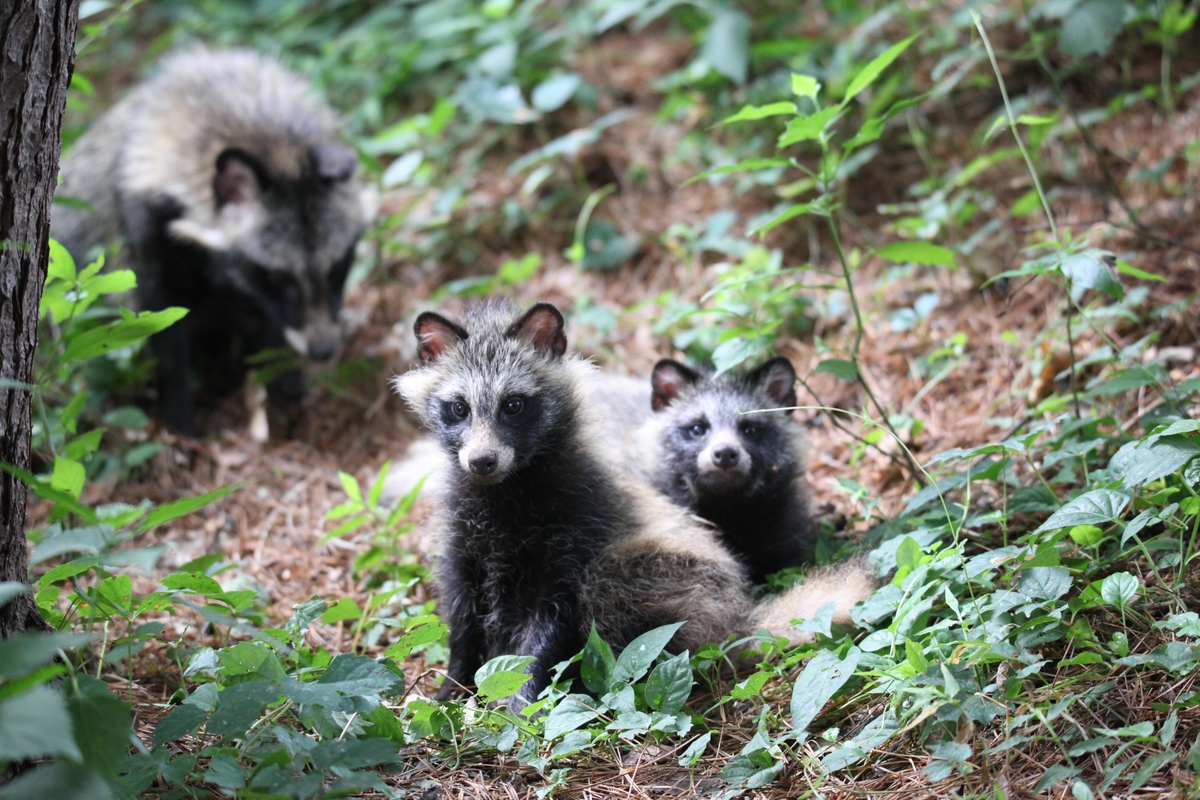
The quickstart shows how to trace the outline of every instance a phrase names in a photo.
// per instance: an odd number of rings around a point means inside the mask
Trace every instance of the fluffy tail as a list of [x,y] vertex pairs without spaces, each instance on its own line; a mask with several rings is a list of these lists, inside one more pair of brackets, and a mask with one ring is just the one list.
[[815,570],[807,575],[803,581],[776,598],[761,604],[755,608],[754,629],[764,628],[774,635],[785,637],[792,646],[815,641],[815,633],[800,630],[791,624],[794,619],[812,620],[821,607],[832,601],[835,605],[832,623],[837,624],[851,624],[850,611],[854,605],[867,599],[879,585],[865,555]]
[[433,494],[444,464],[446,460],[446,456],[436,440],[428,434],[423,434],[411,443],[403,459],[392,464],[385,479],[379,505],[386,507],[393,506],[412,491],[422,479],[426,479],[422,492],[423,498]]

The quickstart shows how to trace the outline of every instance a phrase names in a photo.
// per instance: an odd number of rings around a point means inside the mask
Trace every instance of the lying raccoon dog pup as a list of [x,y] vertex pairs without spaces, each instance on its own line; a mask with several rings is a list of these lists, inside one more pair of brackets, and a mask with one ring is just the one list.
[[[246,357],[269,348],[292,348],[305,358],[321,361],[334,357],[340,346],[339,316],[345,283],[357,241],[373,214],[372,201],[354,176],[358,155],[338,140],[333,112],[311,94],[304,81],[272,60],[252,52],[195,50],[177,56],[99,119],[63,159],[58,195],[85,201],[87,206],[55,204],[51,232],[81,261],[93,247],[124,239],[124,250],[139,278],[135,303],[143,311],[183,305],[190,313],[180,322],[151,339],[157,361],[160,415],[172,430],[196,434],[190,372],[199,366],[210,388],[227,391],[238,387],[244,378]],[[287,403],[300,399],[304,383],[295,369],[275,379],[267,388],[273,399]]]
[[711,370],[694,370],[668,358],[657,362],[651,377],[651,404],[655,413],[638,434],[650,450],[642,462],[653,483],[676,502],[716,525],[721,540],[748,566],[750,580],[761,584],[769,573],[804,564],[809,558],[814,535],[803,468],[802,433],[787,410],[796,404],[794,369],[785,358],[776,357],[748,373],[730,373],[715,378]]
[[[444,553],[438,567],[442,610],[450,629],[451,661],[445,695],[453,684],[469,686],[477,669],[488,659],[505,653],[535,657],[521,699],[533,700],[548,683],[551,667],[581,651],[593,620],[601,636],[618,648],[653,627],[687,620],[668,647],[675,652],[751,631],[766,620],[778,634],[795,635],[786,623],[796,616],[812,616],[831,593],[806,583],[767,605],[752,604],[744,570],[708,529],[692,521],[686,511],[651,489],[618,476],[595,451],[581,412],[582,383],[592,367],[566,352],[562,315],[550,304],[539,303],[523,313],[504,302],[475,307],[461,324],[427,311],[414,324],[421,366],[396,379],[396,386],[446,453],[439,508],[445,533]],[[869,593],[871,577],[858,569],[859,582],[839,576],[840,616]]]

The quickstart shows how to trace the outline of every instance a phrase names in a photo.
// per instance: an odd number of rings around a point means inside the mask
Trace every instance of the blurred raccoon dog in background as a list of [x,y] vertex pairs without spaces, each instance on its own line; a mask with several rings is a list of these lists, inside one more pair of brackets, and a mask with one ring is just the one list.
[[[142,311],[182,305],[190,310],[185,319],[151,339],[158,366],[159,413],[171,430],[196,435],[191,366],[199,368],[208,389],[223,393],[238,388],[246,377],[246,358],[266,349],[290,347],[305,358],[325,362],[340,349],[339,313],[356,243],[373,216],[373,200],[355,177],[357,153],[338,139],[334,112],[312,95],[305,81],[265,56],[246,50],[212,51],[197,49],[172,57],[157,74],[104,114],[63,158],[59,195],[83,201],[90,207],[54,204],[51,232],[80,260],[93,248],[124,238],[123,258],[128,257],[138,277],[136,304]],[[268,396],[284,405],[297,403],[304,391],[300,370],[292,369],[268,383]]]

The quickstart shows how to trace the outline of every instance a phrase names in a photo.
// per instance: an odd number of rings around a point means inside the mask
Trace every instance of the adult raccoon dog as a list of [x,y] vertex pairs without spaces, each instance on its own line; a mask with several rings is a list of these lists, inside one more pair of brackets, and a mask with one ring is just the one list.
[[[522,690],[522,699],[533,700],[548,683],[550,667],[580,651],[593,620],[602,637],[619,648],[652,627],[687,620],[670,644],[676,652],[752,630],[762,620],[784,635],[790,618],[811,615],[829,598],[827,591],[793,591],[766,607],[752,604],[743,568],[707,529],[692,522],[685,511],[647,487],[623,479],[598,456],[584,424],[581,383],[591,367],[567,354],[562,315],[552,306],[541,302],[523,313],[504,303],[476,307],[461,325],[430,311],[420,315],[414,324],[422,366],[396,379],[396,386],[440,443],[448,458],[439,486],[446,539],[439,569],[442,607],[450,628],[450,680],[466,687],[485,660],[504,653],[533,656],[531,679]],[[866,595],[860,590],[840,612]]]
[[[158,75],[142,84],[99,119],[62,160],[60,195],[87,202],[88,208],[58,203],[53,208],[52,233],[80,260],[92,248],[121,238],[138,278],[136,306],[152,311],[175,305],[190,308],[187,318],[151,339],[157,360],[160,414],[170,428],[193,435],[196,431],[190,371],[193,356],[219,389],[237,388],[245,374],[245,357],[268,348],[291,347],[307,358],[327,361],[340,347],[338,317],[355,245],[371,216],[362,187],[355,178],[356,152],[338,141],[334,114],[310,93],[304,81],[270,59],[253,52],[196,50],[172,58]],[[273,399],[294,402],[304,393],[298,370],[277,378],[268,388]]]
[[651,375],[651,405],[655,413],[637,434],[648,450],[643,456],[643,466],[653,483],[676,502],[717,526],[721,540],[747,565],[751,581],[761,584],[769,573],[804,564],[810,556],[814,535],[803,471],[803,440],[788,411],[765,411],[792,407],[796,405],[795,372],[788,360],[777,356],[751,372],[714,376],[711,370],[694,370],[668,358],[658,362]]

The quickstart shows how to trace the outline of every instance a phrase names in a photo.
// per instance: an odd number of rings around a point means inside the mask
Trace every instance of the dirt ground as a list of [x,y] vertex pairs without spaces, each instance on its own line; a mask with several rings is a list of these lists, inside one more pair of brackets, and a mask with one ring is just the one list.
[[[240,481],[243,489],[198,513],[146,535],[133,545],[167,544],[163,571],[218,551],[238,566],[220,578],[265,591],[268,619],[284,621],[297,603],[312,597],[364,599],[369,589],[351,566],[366,542],[354,535],[321,543],[330,526],[322,517],[345,497],[336,473],[343,469],[369,485],[385,461],[399,457],[418,431],[386,380],[407,367],[413,351],[410,321],[445,277],[462,277],[463,266],[387,263],[347,297],[348,314],[358,322],[346,358],[374,358],[380,369],[334,389],[315,388],[289,438],[276,429],[268,443],[251,442],[244,397],[230,397],[203,420],[207,433],[201,442],[157,434],[168,446],[137,481],[90,486],[90,501],[163,502]],[[995,441],[1030,416],[1030,401],[1045,393],[1063,364],[1065,305],[1061,292],[1043,281],[982,288],[980,275],[926,268],[903,273],[871,259],[853,277],[867,323],[861,349],[864,378],[889,409],[918,418],[925,429],[909,443],[920,461],[946,449]],[[674,221],[700,225],[715,211],[732,207],[745,215],[771,203],[758,191],[735,196],[732,182],[682,185],[693,173],[673,156],[685,131],[682,124],[655,121],[659,101],[648,88],[647,74],[664,74],[682,59],[680,43],[660,42],[652,46],[611,36],[577,67],[623,91],[600,95],[628,97],[635,116],[610,130],[581,159],[586,171],[623,177],[629,164],[654,165],[645,182],[623,181],[599,212],[620,230],[639,234],[643,244],[636,258],[615,273],[580,272],[560,255],[570,239],[560,228],[528,231],[519,242],[481,238],[475,274],[491,272],[506,259],[534,249],[543,255],[543,269],[515,290],[518,301],[548,300],[569,309],[584,297],[617,312],[663,291],[696,300],[714,284],[719,268],[715,255],[680,259],[660,238]],[[1151,304],[1184,301],[1156,325],[1161,334],[1154,351],[1171,348],[1173,376],[1182,379],[1200,373],[1196,363],[1200,238],[1194,190],[1171,192],[1172,187],[1195,187],[1195,165],[1176,155],[1200,135],[1200,91],[1178,97],[1180,112],[1169,122],[1148,102],[1099,125],[1092,134],[1120,176],[1169,162],[1165,184],[1138,183],[1126,197],[1151,237],[1130,226],[1117,201],[1092,179],[1069,181],[1060,168],[1068,151],[1088,176],[1090,155],[1071,139],[1049,154],[1043,179],[1055,190],[1057,222],[1167,280],[1151,287]],[[914,485],[897,462],[874,450],[859,452],[855,441],[818,410],[796,412],[810,439],[809,473],[815,500],[830,519],[856,516],[847,496],[830,484],[836,477],[856,480],[881,501],[880,514],[895,514]],[[677,797],[715,788],[712,769],[699,769],[695,786],[669,746],[651,745],[592,765],[568,794],[577,797]],[[501,756],[447,770],[430,751],[418,745],[410,750],[414,771],[395,778],[397,785],[441,787],[441,797],[525,797],[542,779]],[[655,308],[643,306],[623,315],[615,335],[602,342],[570,322],[569,340],[613,370],[643,376],[658,358],[676,354],[653,331]],[[833,798],[884,794],[914,798],[938,796],[918,774],[924,760],[897,753],[820,789]],[[816,319],[812,334],[783,341],[779,347],[805,379],[823,357],[818,342],[845,348],[853,331],[844,316]],[[145,726],[178,684],[178,670],[153,654],[134,663],[138,720]],[[849,187],[852,194],[892,198],[911,180],[909,167],[884,156]],[[799,402],[860,411],[865,401],[860,390],[826,375],[813,375]],[[505,173],[506,153],[480,175],[466,203],[495,207],[521,185]],[[922,357],[960,331],[968,335],[962,362],[935,382],[917,369]],[[935,313],[909,330],[893,331],[887,314],[931,290],[941,297]],[[1029,186],[1022,164],[1012,161],[994,168],[985,179],[998,195],[1015,199]],[[847,247],[865,247],[886,222],[867,201],[844,233]],[[751,735],[746,720],[734,720],[716,735],[707,765],[719,765]],[[1005,246],[987,254],[994,272],[1015,267],[1035,229],[1014,227]],[[784,248],[788,264],[809,260],[809,236],[801,229],[773,233],[765,243]],[[313,624],[309,643],[336,652],[350,645],[343,626]],[[749,797],[794,797],[808,790],[797,771]],[[1123,322],[1105,327],[1120,345],[1131,344],[1150,330]],[[949,163],[964,142],[950,133],[933,144]],[[1077,328],[1077,358],[1099,346],[1095,333]],[[206,637],[179,618],[166,636]],[[970,785],[1005,784],[1005,774],[971,776]],[[416,658],[404,669],[410,681],[425,674],[425,663]],[[1132,422],[1148,409],[1143,397],[1121,415]],[[1026,750],[1012,759],[1036,764],[1038,753]],[[827,247],[819,258],[822,269],[834,272]],[[138,590],[154,589],[153,577],[144,577]],[[418,695],[435,685],[428,679],[416,689]],[[380,655],[385,640],[366,649]]]

